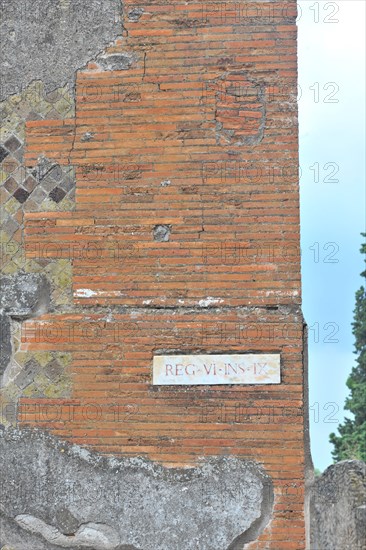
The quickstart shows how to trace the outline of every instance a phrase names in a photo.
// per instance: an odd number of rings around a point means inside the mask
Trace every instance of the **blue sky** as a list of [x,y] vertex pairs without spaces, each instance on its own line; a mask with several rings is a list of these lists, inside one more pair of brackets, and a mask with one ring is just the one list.
[[360,273],[363,269],[363,258],[359,251],[361,243],[361,232],[366,231],[365,162],[365,6],[364,0],[340,0],[336,2],[303,0],[299,2],[299,92],[301,223],[303,310],[309,329],[309,366],[311,446],[314,465],[322,470],[332,463],[329,435],[345,417],[344,402],[348,393],[346,381],[354,362],[352,326],[355,292],[363,283]]

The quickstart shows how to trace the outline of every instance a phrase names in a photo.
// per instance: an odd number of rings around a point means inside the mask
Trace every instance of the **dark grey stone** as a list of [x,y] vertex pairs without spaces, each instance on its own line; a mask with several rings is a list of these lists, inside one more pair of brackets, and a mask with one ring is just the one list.
[[49,197],[55,202],[57,203],[61,202],[66,195],[66,193],[64,190],[57,186],[49,193]]
[[12,352],[11,335],[11,322],[9,316],[5,314],[0,311],[0,377],[6,368],[10,361]]
[[62,508],[57,510],[55,514],[55,522],[56,526],[63,534],[67,535],[71,535],[75,533],[78,529],[80,524],[78,520],[73,516],[67,508]]
[[257,463],[232,457],[215,457],[203,459],[197,467],[185,469],[169,468],[139,457],[117,459],[98,455],[76,446],[71,446],[39,430],[8,430],[0,432],[0,454],[3,458],[0,473],[0,546],[6,543],[16,550],[55,550],[59,548],[99,550],[198,550],[240,550],[248,542],[256,539],[270,520],[274,499],[272,481]]
[[30,194],[30,193],[23,188],[21,187],[20,187],[14,192],[13,197],[21,204],[23,204],[28,198]]

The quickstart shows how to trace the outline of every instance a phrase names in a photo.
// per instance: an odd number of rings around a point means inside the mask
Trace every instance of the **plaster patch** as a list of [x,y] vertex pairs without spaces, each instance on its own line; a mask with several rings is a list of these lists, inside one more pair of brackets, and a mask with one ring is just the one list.
[[90,289],[77,289],[74,294],[74,296],[79,297],[88,298],[97,295],[97,292],[93,291]]
[[220,298],[207,297],[207,298],[199,300],[198,305],[201,307],[209,307],[209,306],[221,303],[225,302],[224,301],[224,300]]

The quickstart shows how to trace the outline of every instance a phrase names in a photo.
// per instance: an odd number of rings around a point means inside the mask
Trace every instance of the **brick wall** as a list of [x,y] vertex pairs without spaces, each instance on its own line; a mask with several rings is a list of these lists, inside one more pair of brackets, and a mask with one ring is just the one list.
[[[23,328],[23,351],[71,352],[72,395],[70,399],[22,397],[18,421],[48,429],[60,437],[114,455],[145,456],[169,466],[194,464],[200,456],[233,455],[260,462],[275,483],[274,517],[263,534],[249,548],[304,549],[304,521],[303,324],[301,306],[299,235],[296,35],[296,7],[295,2],[143,3],[137,8],[130,1],[124,2],[124,35],[76,75],[76,115],[74,119],[28,121],[26,163],[31,167],[41,155],[76,170],[76,202],[74,212],[26,212],[25,249],[29,259],[62,259],[71,261],[74,305],[27,322]],[[281,385],[152,387],[152,355],[162,353],[224,353],[269,352],[281,354]]]

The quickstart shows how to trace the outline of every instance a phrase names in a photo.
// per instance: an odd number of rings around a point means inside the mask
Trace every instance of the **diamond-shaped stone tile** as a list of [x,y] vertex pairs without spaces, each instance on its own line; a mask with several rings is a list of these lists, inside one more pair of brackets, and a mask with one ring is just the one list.
[[60,113],[55,109],[51,109],[47,114],[47,119],[54,120],[56,120],[60,118]]
[[9,241],[10,241],[11,237],[6,231],[1,228],[4,226],[1,226],[0,235],[0,241],[2,245],[3,245]]
[[11,174],[14,179],[20,184],[22,184],[22,183],[27,176],[28,173],[27,172],[26,168],[22,165],[20,165]]
[[23,208],[25,212],[35,212],[39,210],[39,206],[36,202],[31,199],[33,198],[29,198],[24,204]]
[[28,176],[23,183],[23,185],[28,192],[30,193],[34,190],[37,185],[37,183],[36,181],[32,176]]
[[42,180],[42,188],[48,193],[52,191],[57,185],[57,182],[52,178],[48,175],[43,179]]
[[8,151],[13,152],[17,151],[22,144],[21,143],[17,138],[17,137],[13,135],[4,143],[4,145]]
[[38,163],[34,168],[32,171],[33,178],[34,176],[38,182],[42,182],[42,181],[49,173],[51,171],[52,165],[51,161],[46,158],[41,158]]
[[59,185],[64,191],[68,192],[75,187],[75,181],[71,179],[68,177],[66,177]]
[[9,154],[7,150],[2,146],[0,146],[0,163],[3,162],[3,161],[8,155]]
[[5,186],[0,186],[0,205],[4,205],[5,203],[9,198],[9,192],[3,187]]
[[25,388],[27,389],[24,389],[23,394],[25,397],[40,398],[44,398],[45,396],[44,392],[36,383],[32,383]]
[[[17,408],[16,403],[9,402],[2,406],[2,414],[5,420],[6,420],[10,423],[14,423],[15,425],[17,418]],[[7,549],[11,548],[7,546],[2,546],[2,550],[9,548]]]
[[55,89],[48,92],[44,92],[43,95],[44,99],[48,102],[51,103],[55,103],[59,100],[61,95],[59,91],[60,90]]
[[4,186],[7,191],[12,194],[17,190],[19,186],[16,180],[12,177],[10,177],[5,181]]
[[18,201],[12,196],[11,196],[4,206],[4,208],[8,213],[12,215],[16,213],[20,207],[20,205]]
[[1,268],[1,272],[4,274],[9,275],[11,275],[19,271],[19,267],[14,262],[10,261],[5,266]]
[[55,107],[60,117],[60,114],[62,118],[66,118],[70,111],[71,104],[69,100],[65,100],[63,97],[62,99],[58,101],[55,105]]
[[26,118],[26,120],[38,120],[42,119],[42,116],[37,113],[33,111],[31,111]]
[[13,157],[9,157],[5,159],[2,164],[3,169],[9,174],[10,174],[16,170],[18,168],[19,164],[16,159],[13,158]]
[[54,202],[58,203],[66,196],[66,192],[64,190],[57,186],[50,192],[49,196]]
[[12,153],[15,158],[20,162],[24,161],[23,160],[24,155],[24,151],[23,147],[20,147],[18,150]]
[[42,268],[44,268],[49,265],[52,261],[52,259],[42,258],[44,259],[37,259],[37,260],[36,264]]
[[17,265],[19,270],[21,269],[22,271],[25,267],[25,263],[26,263],[25,257],[23,251],[12,258],[12,262],[16,264]]
[[53,178],[54,181],[58,182],[63,179],[64,174],[62,169],[60,165],[56,164],[50,171],[48,175]]
[[9,217],[3,225],[3,229],[10,235],[12,235],[19,229],[19,225],[14,218]]
[[32,196],[33,201],[39,204],[44,200],[47,195],[47,193],[41,188],[43,187],[38,187],[33,191]]
[[22,370],[15,380],[16,385],[21,389],[23,389],[32,383],[35,377],[40,370],[40,366],[38,362],[32,359],[27,362]]
[[30,193],[21,187],[19,187],[12,196],[21,204],[23,204],[27,199],[29,197]]
[[56,379],[60,378],[64,371],[64,370],[61,364],[55,359],[49,363],[45,368],[45,373],[48,378],[52,380],[56,380]]

